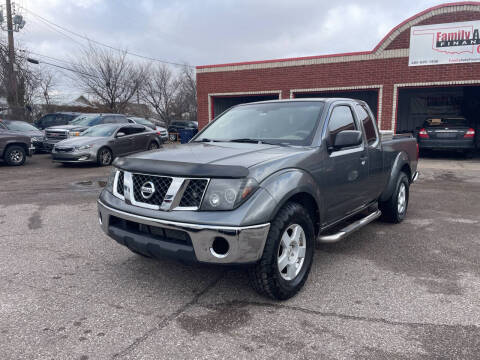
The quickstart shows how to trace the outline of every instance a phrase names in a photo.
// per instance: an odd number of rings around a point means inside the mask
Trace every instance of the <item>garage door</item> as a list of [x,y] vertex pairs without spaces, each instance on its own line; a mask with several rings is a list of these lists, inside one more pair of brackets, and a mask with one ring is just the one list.
[[480,86],[458,86],[456,87],[413,88],[399,89],[398,100],[397,123],[396,128],[397,133],[408,132],[414,132],[421,127],[426,119],[436,117],[440,118],[447,117],[466,117],[472,127],[476,128],[478,134],[479,129],[480,99]]
[[259,95],[237,96],[216,96],[212,97],[212,109],[213,111],[212,118],[220,114],[231,107],[239,104],[259,101],[274,100],[280,99],[278,94],[274,94],[272,95]]
[[324,92],[312,93],[314,92],[299,93],[295,93],[295,98],[301,98],[324,97],[334,97],[351,98],[361,100],[366,102],[369,105],[374,115],[375,113],[378,119],[378,90],[364,90],[358,91],[342,91]]

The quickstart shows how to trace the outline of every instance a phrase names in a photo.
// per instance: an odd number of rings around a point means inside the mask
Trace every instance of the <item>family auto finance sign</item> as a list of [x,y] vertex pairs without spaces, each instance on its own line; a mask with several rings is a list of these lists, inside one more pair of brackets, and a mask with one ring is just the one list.
[[423,26],[415,26],[411,28],[409,59],[409,66],[414,66],[461,63],[480,62],[480,21],[471,21],[467,22],[429,25]]

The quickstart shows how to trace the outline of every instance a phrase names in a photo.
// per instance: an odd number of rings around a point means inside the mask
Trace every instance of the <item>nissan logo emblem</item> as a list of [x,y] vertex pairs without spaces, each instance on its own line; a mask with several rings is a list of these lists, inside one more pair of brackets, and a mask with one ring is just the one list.
[[149,181],[143,184],[140,190],[141,194],[144,199],[150,199],[153,195],[155,192],[155,187],[153,183]]

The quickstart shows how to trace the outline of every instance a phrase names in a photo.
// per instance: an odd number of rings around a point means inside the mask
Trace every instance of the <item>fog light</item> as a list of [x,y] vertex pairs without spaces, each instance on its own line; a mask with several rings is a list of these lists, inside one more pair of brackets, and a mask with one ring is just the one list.
[[88,156],[83,156],[79,158],[79,161],[84,161],[88,159]]
[[211,246],[210,251],[213,256],[217,258],[225,258],[228,254],[229,248],[229,244],[227,240],[221,237],[216,237],[213,241]]

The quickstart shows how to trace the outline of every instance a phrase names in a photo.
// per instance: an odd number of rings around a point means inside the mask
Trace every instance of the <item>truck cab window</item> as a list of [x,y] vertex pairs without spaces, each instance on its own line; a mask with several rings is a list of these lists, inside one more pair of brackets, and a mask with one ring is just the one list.
[[375,127],[373,123],[373,120],[369,114],[366,110],[363,105],[357,105],[357,113],[361,122],[362,122],[368,144],[370,145],[374,144],[377,140],[377,134],[375,130]]
[[329,123],[328,127],[329,133],[329,140],[330,144],[334,144],[336,135],[341,131],[348,130],[356,130],[356,127],[352,112],[350,107],[345,105],[341,105],[343,106],[338,106],[334,108],[331,114]]

